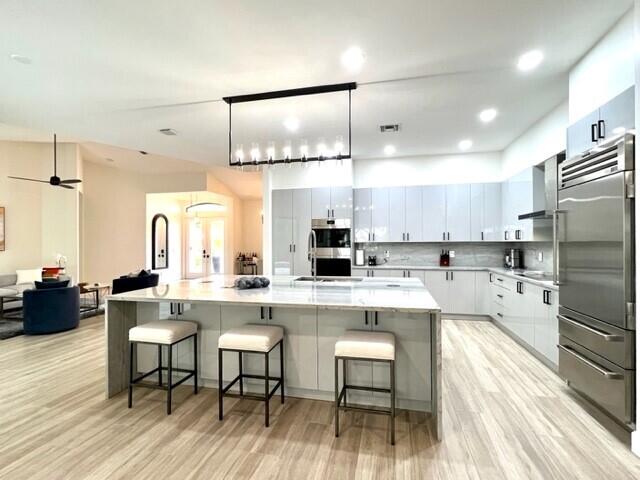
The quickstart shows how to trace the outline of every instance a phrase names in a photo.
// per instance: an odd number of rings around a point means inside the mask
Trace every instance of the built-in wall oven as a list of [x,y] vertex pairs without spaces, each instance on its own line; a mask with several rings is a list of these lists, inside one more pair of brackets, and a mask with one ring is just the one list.
[[312,233],[310,236],[309,253],[312,264],[312,275],[321,276],[351,276],[351,219],[343,219],[323,218],[321,219],[312,219]]
[[635,428],[635,327],[634,192],[634,135],[627,133],[559,165],[559,184],[558,209],[554,214],[556,261],[554,275],[559,287],[559,373],[571,387],[588,397],[606,413],[630,430]]

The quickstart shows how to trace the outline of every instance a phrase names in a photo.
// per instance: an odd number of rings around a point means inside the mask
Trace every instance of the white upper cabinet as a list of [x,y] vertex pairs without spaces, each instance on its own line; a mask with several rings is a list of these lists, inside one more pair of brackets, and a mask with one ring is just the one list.
[[353,189],[353,227],[355,242],[361,243],[371,241],[372,227],[372,193],[370,188]]
[[353,190],[351,186],[343,186],[341,187],[331,187],[330,192],[330,202],[331,218],[348,219],[352,218],[353,212]]
[[597,109],[567,128],[567,160],[584,152],[597,145],[598,141],[597,134],[597,123],[599,119],[599,113]]
[[429,242],[436,242],[445,240],[447,227],[446,204],[446,187],[443,185],[422,186],[422,241]]
[[406,241],[417,242],[422,241],[423,223],[422,186],[409,186],[405,188],[405,206],[404,210],[405,216],[405,223]]
[[405,224],[405,187],[391,187],[388,189],[389,193],[389,228],[388,241],[393,242],[404,242],[406,237]]
[[389,242],[389,223],[390,219],[389,200],[389,188],[381,187],[383,188],[375,188],[371,189],[372,195],[372,241],[381,242]]
[[483,200],[484,196],[484,184],[477,183],[479,184],[471,184],[470,189],[470,205],[471,241],[479,241],[483,240],[484,224],[484,204]]
[[446,188],[446,232],[448,241],[467,241],[471,240],[470,219],[470,184],[460,184],[458,185],[447,185]]
[[312,218],[327,218],[331,217],[331,187],[318,187],[312,189]]
[[483,209],[482,232],[481,239],[485,241],[497,241],[502,240],[502,183],[487,183],[483,185]]
[[293,275],[293,225],[292,202],[292,190],[272,190],[272,245],[273,275]]

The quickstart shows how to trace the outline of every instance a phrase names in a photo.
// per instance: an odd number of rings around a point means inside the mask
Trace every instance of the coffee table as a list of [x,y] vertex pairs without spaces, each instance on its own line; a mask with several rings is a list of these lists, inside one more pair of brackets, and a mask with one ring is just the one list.
[[97,311],[100,307],[101,303],[101,299],[105,296],[109,294],[111,287],[109,284],[104,284],[96,283],[94,284],[84,284],[80,286],[80,294],[92,295],[93,299],[93,302],[87,305],[81,305],[81,312],[83,313],[93,311]]
[[22,293],[16,291],[12,289],[6,289],[0,288],[0,319],[5,318],[5,319],[20,320],[21,316],[18,314],[11,314],[9,315],[5,314],[5,305],[12,302],[22,301]]

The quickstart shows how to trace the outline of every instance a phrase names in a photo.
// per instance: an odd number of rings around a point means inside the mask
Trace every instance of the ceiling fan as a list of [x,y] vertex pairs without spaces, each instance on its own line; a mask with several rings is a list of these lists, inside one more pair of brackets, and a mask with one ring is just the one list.
[[8,176],[8,178],[43,183],[47,183],[53,186],[61,187],[67,189],[74,189],[73,184],[81,183],[83,181],[79,179],[62,179],[57,176],[57,143],[56,134],[54,134],[54,173],[49,180],[44,180],[21,177],[12,176]]

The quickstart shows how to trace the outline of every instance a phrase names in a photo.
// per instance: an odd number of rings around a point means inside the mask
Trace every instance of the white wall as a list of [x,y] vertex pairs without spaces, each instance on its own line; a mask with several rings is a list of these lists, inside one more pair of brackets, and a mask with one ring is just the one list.
[[423,156],[394,158],[362,159],[354,160],[353,186],[357,188],[390,186],[439,184],[460,183],[490,182],[500,180],[502,172],[500,152]]
[[635,84],[634,57],[634,17],[632,9],[580,60],[570,72],[569,91],[569,122],[572,124],[631,86]]
[[568,125],[568,103],[564,102],[533,125],[521,136],[509,145],[502,153],[502,177],[507,178],[530,166],[538,164],[555,154],[566,149],[566,129]]
[[279,165],[266,169],[263,174],[263,178],[267,176],[272,189],[303,188],[326,186],[352,186],[353,176],[352,160],[343,160],[342,162],[336,161],[314,162],[309,162],[305,164],[298,163],[287,165]]
[[[33,268],[44,266],[54,266],[57,253],[63,254],[68,258],[67,271],[76,281],[79,276],[79,189],[67,190],[45,184],[7,179],[9,175],[47,180],[53,173],[53,146],[49,143],[19,142],[0,142],[0,205],[6,208],[6,250],[0,253],[0,273],[13,273],[16,269]],[[64,178],[82,178],[82,171],[80,167],[78,148],[76,144],[58,144],[58,174]]]
[[242,239],[240,243],[240,251],[245,252],[256,252],[262,258],[263,241],[262,236],[262,213],[263,203],[261,199],[259,200],[244,200],[241,202],[242,214]]

